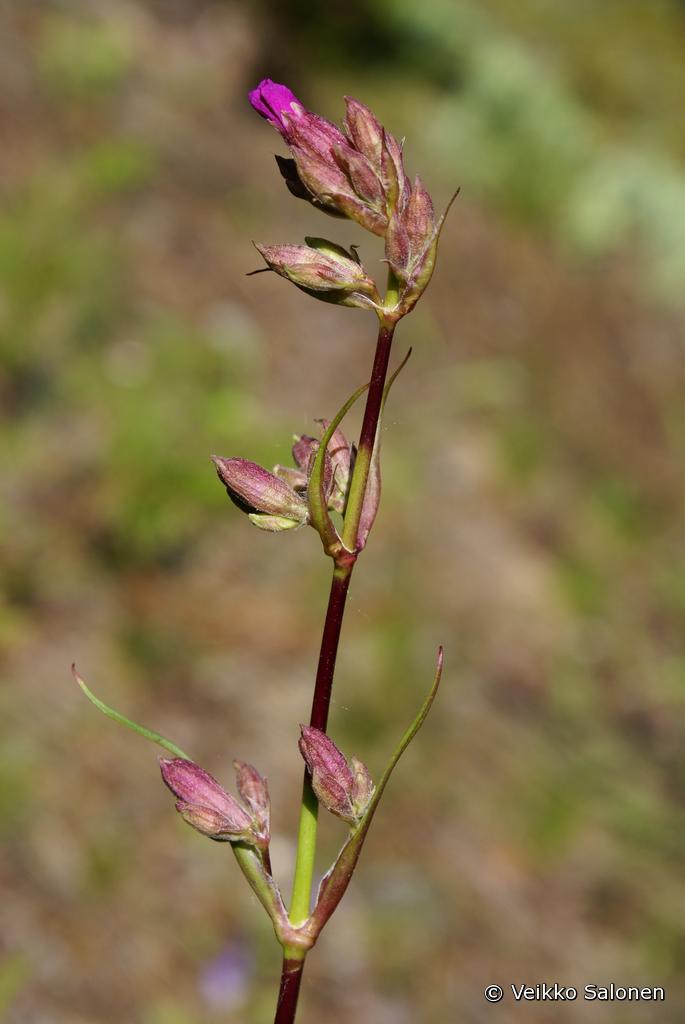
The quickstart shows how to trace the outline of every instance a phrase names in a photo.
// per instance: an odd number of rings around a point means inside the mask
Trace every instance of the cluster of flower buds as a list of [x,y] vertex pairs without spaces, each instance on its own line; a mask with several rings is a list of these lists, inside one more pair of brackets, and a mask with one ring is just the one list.
[[266,850],[270,839],[270,802],[266,781],[255,768],[245,762],[234,761],[237,788],[240,796],[240,801],[225,791],[213,777],[194,762],[182,758],[159,759],[163,781],[177,798],[176,808],[187,823],[204,835],[217,841],[242,842]]
[[301,726],[301,735],[299,746],[311,777],[312,787],[320,803],[329,811],[353,826],[358,823],[372,798],[375,788],[366,766],[354,756],[347,760],[340,750],[324,732],[314,727]]
[[385,239],[385,258],[399,283],[397,304],[390,310],[383,310],[375,285],[352,254],[321,239],[307,239],[308,246],[257,246],[270,268],[317,297],[341,304],[378,310],[379,315],[393,313],[397,319],[411,310],[428,284],[434,267],[438,240],[444,216],[436,223],[431,199],[418,176],[412,185],[404,169],[402,147],[364,104],[347,96],[344,130],[305,108],[288,87],[266,78],[250,94],[251,106],[279,132],[292,154],[290,159],[277,156],[278,167],[292,194],[331,214],[350,218],[369,231]]
[[[276,465],[272,473],[255,463],[241,458],[225,458],[214,456],[213,460],[219,477],[233,502],[246,513],[253,524],[269,532],[279,532],[307,524],[310,520],[307,493],[309,479],[320,441],[308,435],[296,436],[292,451],[295,467]],[[329,508],[344,514],[355,454],[354,446],[349,443],[340,429],[336,429],[329,442],[324,458],[324,495]],[[323,419],[320,423],[322,436],[328,426],[328,421]]]

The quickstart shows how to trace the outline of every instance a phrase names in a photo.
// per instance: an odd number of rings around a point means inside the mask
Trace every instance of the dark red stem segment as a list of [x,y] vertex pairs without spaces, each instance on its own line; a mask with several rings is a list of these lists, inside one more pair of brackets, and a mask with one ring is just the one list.
[[373,448],[383,396],[383,392],[386,378],[394,331],[394,325],[388,326],[382,325],[379,330],[374,361],[359,442],[359,448],[371,452]]
[[331,692],[338,648],[347,595],[352,571],[352,564],[344,568],[335,568],[333,576],[322,637],[311,712],[310,725],[324,731],[326,731],[331,696]]
[[298,998],[304,965],[304,959],[292,959],[285,957],[283,963],[279,993],[274,1024],[294,1024],[297,1008]]

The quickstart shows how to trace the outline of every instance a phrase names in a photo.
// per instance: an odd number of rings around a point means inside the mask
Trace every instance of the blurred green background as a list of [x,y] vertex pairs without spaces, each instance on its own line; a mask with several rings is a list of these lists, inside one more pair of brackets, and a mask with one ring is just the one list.
[[[308,962],[301,1023],[427,1024],[531,1021],[674,1022],[683,1020],[685,760],[684,314],[685,246],[685,5],[674,0],[349,0],[343,5],[270,2],[47,0],[0,7],[0,190],[0,376],[2,507],[0,826],[3,832],[0,1018],[10,1024],[269,1024],[279,965],[271,929],[224,847],[207,842],[182,824],[159,780],[155,749],[101,717],[73,687],[71,660],[105,701],[171,737],[227,784],[234,755],[254,762],[270,779],[274,808],[273,859],[288,890],[301,775],[296,724],[307,717],[329,572],[312,531],[270,537],[252,529],[225,497],[208,460],[210,452],[288,463],[289,438],[335,410],[369,372],[375,324],[369,315],[315,303],[274,276],[245,277],[260,263],[249,242],[297,241],[311,233],[360,244],[368,268],[382,252],[357,226],[328,220],[287,194],[272,162],[281,140],[247,106],[246,91],[265,75],[288,83],[307,105],[339,121],[345,92],[366,101],[405,143],[409,171],[420,172],[440,208],[460,184],[430,291],[398,333],[398,354],[415,347],[386,415],[383,507],[351,592],[330,723],[334,738],[376,774],[428,687],[437,642],[445,643],[447,668],[438,705],[390,786],[349,894]],[[484,985],[547,981],[665,985],[666,1004],[484,1004]],[[323,825],[321,871],[344,837],[334,819]]]

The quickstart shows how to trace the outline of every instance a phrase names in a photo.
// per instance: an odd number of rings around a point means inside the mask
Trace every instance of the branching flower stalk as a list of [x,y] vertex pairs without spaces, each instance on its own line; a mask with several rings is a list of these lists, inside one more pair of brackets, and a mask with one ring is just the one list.
[[[298,436],[292,449],[294,467],[276,466],[272,472],[242,457],[213,457],[218,475],[233,503],[260,529],[277,534],[308,525],[315,529],[332,564],[332,580],[320,647],[309,726],[302,726],[299,744],[305,767],[294,879],[289,909],[273,876],[270,854],[270,802],[267,782],[252,765],[235,760],[237,799],[170,740],[128,719],[97,698],[73,671],[84,693],[102,712],[161,746],[173,757],[159,760],[163,779],[176,798],[176,809],[194,829],[213,840],[228,843],[243,874],[270,917],[284,956],[274,1024],[293,1024],[305,959],[347,889],[380,798],[397,761],[424,721],[436,694],[443,665],[440,648],[434,682],[421,708],[398,745],[377,785],[360,759],[345,756],[326,733],[339,642],[351,576],[377,516],[381,492],[380,457],[381,416],[393,382],[406,363],[409,353],[389,378],[388,373],[394,333],[399,320],[412,310],[431,279],[445,215],[436,221],[430,196],[417,176],[412,184],[405,173],[402,147],[366,106],[348,96],[343,130],[305,108],[288,88],[266,79],[249,96],[252,107],[276,129],[290,150],[290,157],[275,157],[290,193],[330,215],[349,218],[384,241],[387,282],[384,297],[362,264],[355,246],[348,250],[324,238],[307,237],[304,245],[256,245],[267,270],[274,271],[312,297],[338,305],[372,311],[379,325],[371,376],[346,402],[332,420],[319,420],[319,437]],[[348,827],[347,839],[312,900],[319,807],[339,817]],[[365,392],[366,400],[358,445],[349,444],[341,428],[342,419]],[[342,524],[338,530],[330,512],[338,513]]]

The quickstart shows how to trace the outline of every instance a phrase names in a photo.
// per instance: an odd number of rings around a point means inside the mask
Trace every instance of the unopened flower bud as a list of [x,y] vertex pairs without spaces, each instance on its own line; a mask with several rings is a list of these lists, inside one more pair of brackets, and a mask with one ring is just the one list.
[[411,253],[409,237],[404,221],[400,215],[395,215],[390,221],[386,235],[385,244],[385,256],[392,271],[401,282],[406,280],[411,260]]
[[225,486],[230,497],[238,507],[247,512],[251,521],[262,528],[273,531],[293,528],[306,523],[308,519],[308,511],[306,501],[282,479],[253,462],[240,458],[225,458],[213,456],[213,461],[220,479]]
[[331,290],[358,291],[371,296],[376,294],[376,285],[366,274],[359,262],[342,247],[324,239],[306,238],[307,245],[256,246],[270,268],[304,289],[327,291]]
[[433,203],[431,198],[419,176],[417,174],[406,208],[404,219],[411,250],[413,254],[423,254],[432,241],[436,227]]
[[[320,443],[317,439],[306,435],[296,436],[292,451],[294,460],[304,473],[308,482],[313,469],[314,462]],[[334,485],[334,470],[330,455],[330,445],[329,450],[324,456],[323,481],[324,497],[328,504]]]
[[[355,449],[347,440],[341,429],[337,428],[333,433],[328,445],[327,456],[331,470],[331,485],[326,489],[329,508],[344,514],[348,494]],[[327,430],[329,423],[327,419],[320,420],[322,435]]]
[[432,201],[418,175],[404,204],[398,208],[389,225],[386,237],[386,259],[399,280],[406,283],[417,269],[434,239],[436,228]]
[[393,272],[401,284],[398,307],[403,316],[411,310],[423,293],[429,282],[434,268],[440,235],[449,207],[436,224],[432,200],[418,176],[413,185],[391,218],[386,236],[386,258]]
[[353,775],[353,783],[351,796],[352,804],[357,816],[361,815],[368,805],[375,790],[375,786],[365,765],[353,755],[348,762]]
[[[325,158],[318,153],[291,142],[290,147],[297,176],[310,202],[327,212],[344,216],[351,215],[339,205],[343,197],[347,200],[354,199],[354,193],[344,173],[331,155]],[[290,184],[286,178],[290,191],[296,195],[300,190],[298,186]],[[293,174],[290,167],[289,175]]]
[[339,304],[373,309],[380,301],[375,283],[367,274],[354,254],[325,239],[308,237],[305,245],[256,246],[269,268],[315,297]]
[[192,761],[177,758],[171,760],[159,759],[163,781],[177,798],[176,808],[190,825],[203,834],[218,841],[254,841],[251,815],[240,805],[236,799],[226,792],[212,776]]
[[385,211],[385,194],[377,173],[367,158],[351,146],[347,145],[333,146],[333,155],[338,165],[342,170],[351,184],[354,192],[363,202],[383,218]]
[[308,435],[295,435],[292,450],[292,456],[297,466],[308,475],[311,466],[311,460],[313,459],[318,448],[318,442],[315,438]]
[[358,529],[357,544],[358,549],[361,550],[365,547],[379,508],[381,495],[380,440],[380,433],[374,445],[362,506]]
[[267,845],[270,837],[270,799],[266,779],[252,765],[235,759],[234,764],[238,792],[243,802],[252,812],[254,825]]
[[358,194],[350,178],[349,163],[345,164],[343,155],[349,147],[338,147],[338,157],[332,151],[328,160],[324,160],[295,146],[291,146],[299,177],[314,198],[315,204],[320,206],[327,212],[336,212],[352,219],[374,234],[382,236],[387,226],[387,217],[384,210],[378,208],[378,203],[370,204],[363,196]]
[[[295,197],[306,201],[311,202],[313,198],[312,194],[301,179],[294,159],[285,158],[277,154],[275,156],[279,171],[288,189]],[[325,211],[334,215],[336,211],[328,209]],[[345,216],[341,212],[339,216]]]
[[345,97],[346,111],[344,126],[347,134],[358,151],[364,155],[378,172],[381,166],[381,155],[383,144],[383,130],[380,124],[368,107],[351,97]]
[[306,763],[311,777],[312,787],[318,799],[325,808],[351,825],[358,821],[369,802],[374,788],[367,770],[359,760],[353,759],[348,763],[343,754],[324,732],[313,727],[301,726],[300,750]]
[[381,179],[386,195],[388,217],[391,219],[396,210],[404,206],[410,187],[403,165],[402,147],[390,133],[384,130],[383,135],[383,144],[381,154]]

